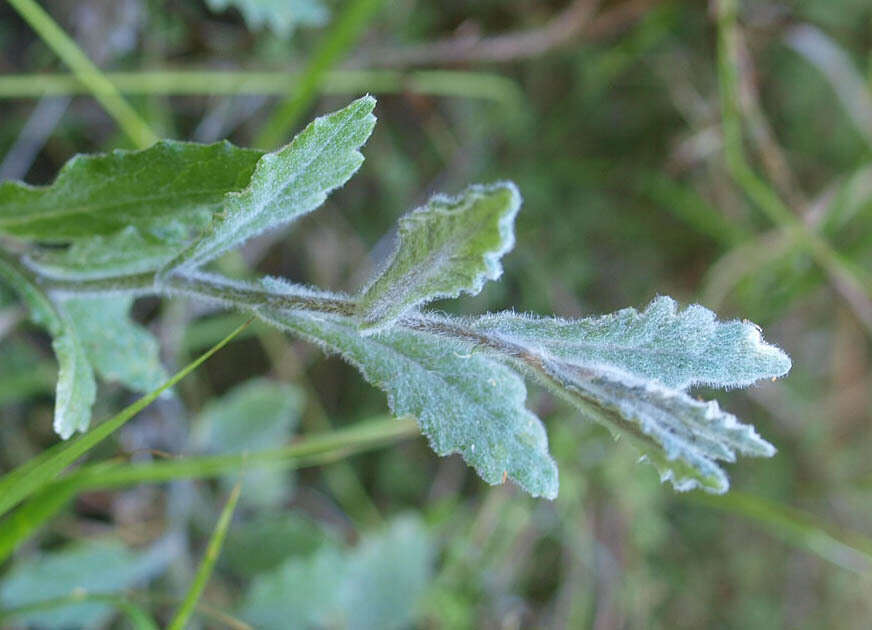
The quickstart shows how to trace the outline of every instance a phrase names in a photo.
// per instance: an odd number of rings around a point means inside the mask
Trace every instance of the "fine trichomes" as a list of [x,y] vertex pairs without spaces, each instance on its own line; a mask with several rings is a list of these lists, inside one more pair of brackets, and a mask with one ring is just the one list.
[[719,322],[712,312],[696,304],[681,310],[671,298],[657,297],[645,310],[625,309],[610,315],[571,320],[503,312],[460,318],[420,310],[433,299],[478,293],[486,282],[502,275],[500,259],[514,244],[513,222],[522,202],[517,188],[508,182],[472,186],[452,197],[438,195],[400,219],[396,247],[382,268],[357,296],[315,290],[274,278],[242,283],[202,269],[204,265],[254,236],[313,211],[357,170],[364,159],[359,150],[373,129],[375,100],[368,96],[311,123],[289,145],[271,154],[223,143],[207,145],[164,140],[147,149],[72,158],[47,188],[17,183],[0,184],[0,231],[17,255],[2,254],[0,276],[23,298],[33,321],[51,333],[59,365],[54,427],[63,439],[87,428],[96,391],[94,373],[145,392],[162,379],[155,341],[128,317],[134,295],[188,295],[243,310],[343,357],[386,394],[393,414],[415,416],[436,454],[459,453],[488,484],[512,479],[533,496],[556,497],[559,480],[542,422],[526,407],[526,379],[544,386],[591,418],[630,440],[675,488],[726,492],[730,483],[717,461],[735,462],[737,454],[771,456],[776,449],[715,402],[701,402],[687,391],[695,385],[733,389],[787,373],[791,361],[781,350],[763,341],[758,327],[748,321]]

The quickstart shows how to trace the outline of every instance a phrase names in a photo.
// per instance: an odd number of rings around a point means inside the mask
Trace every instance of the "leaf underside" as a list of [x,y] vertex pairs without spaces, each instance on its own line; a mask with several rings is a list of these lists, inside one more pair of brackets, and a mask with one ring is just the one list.
[[472,345],[426,333],[396,328],[366,337],[359,335],[356,320],[348,317],[293,311],[262,309],[258,313],[267,320],[314,342],[331,352],[337,353],[360,370],[366,380],[386,392],[391,410],[397,415],[411,415],[416,417],[433,450],[441,456],[457,453],[489,484],[498,484],[510,477],[533,496],[555,498],[558,487],[556,466],[548,453],[546,434],[540,420],[525,408],[526,389],[522,379],[511,369],[498,362],[473,352]]

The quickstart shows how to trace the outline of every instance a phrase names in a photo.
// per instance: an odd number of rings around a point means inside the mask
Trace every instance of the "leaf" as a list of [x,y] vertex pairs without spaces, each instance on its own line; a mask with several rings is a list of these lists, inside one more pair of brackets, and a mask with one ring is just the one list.
[[[562,363],[546,361],[543,368],[563,389],[586,400],[591,401],[611,414],[611,418],[621,431],[629,433],[634,443],[660,472],[662,481],[670,481],[677,491],[685,491],[698,488],[717,493],[729,490],[729,480],[716,461],[735,462],[737,453],[770,458],[775,452],[775,448],[759,436],[752,426],[740,423],[735,416],[722,410],[716,401],[703,402],[696,400],[683,391],[665,387],[657,381],[615,376]],[[568,400],[577,402],[571,394]],[[581,409],[584,413],[588,408],[582,405]]]
[[[705,403],[694,399],[683,390],[697,384],[730,387],[748,385],[760,379],[781,376],[790,369],[790,359],[779,349],[763,342],[758,328],[750,322],[718,322],[709,310],[695,304],[679,312],[673,299],[659,296],[642,313],[630,308],[605,316],[572,321],[501,313],[459,320],[491,348],[544,381],[547,386],[577,405],[584,414],[600,417],[597,408],[605,413],[604,422],[619,433],[626,433],[660,471],[662,480],[670,480],[678,491],[700,487],[713,492],[724,493],[730,486],[726,475],[716,461],[735,461],[737,454],[770,457],[776,449],[760,437],[751,426],[742,424],[714,402]],[[441,321],[457,324],[455,320],[432,318],[433,323]]]
[[119,382],[136,391],[147,392],[159,387],[168,377],[159,360],[159,349],[157,341],[147,330],[130,319],[129,313],[133,300],[131,296],[114,296],[112,297],[74,298],[65,300],[63,307],[68,314],[85,349],[89,362],[108,381]]
[[166,274],[179,269],[197,267],[268,229],[293,220],[319,207],[331,191],[345,183],[359,168],[364,158],[358,150],[371,134],[376,119],[372,114],[376,100],[369,95],[353,102],[342,110],[315,119],[287,146],[275,153],[265,154],[257,164],[248,186],[238,193],[227,195],[222,210],[205,234],[167,266]]
[[[218,454],[223,453],[259,452],[288,442],[299,421],[303,403],[302,393],[294,386],[270,382],[264,379],[252,379],[236,387],[225,395],[210,402],[204,409],[197,421],[192,436],[195,446],[200,450]],[[278,505],[285,500],[290,484],[290,477],[284,471],[263,467],[244,471],[241,476],[245,486],[244,500],[253,505],[260,506]],[[225,477],[225,481],[240,479],[239,473]]]
[[85,431],[90,421],[91,408],[96,396],[96,385],[92,369],[83,346],[72,322],[65,312],[56,308],[46,294],[30,280],[24,271],[0,258],[0,275],[18,294],[29,309],[32,321],[48,330],[53,339],[52,346],[59,365],[57,380],[53,429],[65,440],[76,431]]
[[548,453],[547,438],[540,420],[525,408],[526,389],[523,380],[511,369],[494,360],[472,353],[472,344],[427,333],[398,328],[366,337],[357,333],[357,319],[338,315],[263,308],[258,313],[267,320],[315,342],[330,351],[340,353],[344,359],[358,368],[367,380],[387,393],[389,405],[394,415],[414,415],[434,451],[443,456],[458,452],[489,484],[499,484],[508,476],[533,496],[556,498],[558,486],[556,466]]
[[507,343],[523,347],[551,360],[558,360],[568,365],[605,373],[619,373],[658,381],[669,388],[684,389],[694,385],[707,385],[717,387],[744,387],[762,379],[782,376],[792,367],[789,357],[777,347],[763,342],[759,328],[751,322],[718,322],[714,313],[700,305],[692,305],[679,312],[675,301],[668,297],[658,297],[642,312],[629,308],[607,315],[576,320],[534,317],[503,313],[488,315],[468,322],[470,327]]
[[[0,604],[5,608],[21,607],[55,599],[89,593],[118,593],[158,574],[172,560],[173,552],[171,545],[159,544],[145,552],[132,552],[116,541],[106,540],[71,544],[61,550],[36,554],[33,558],[16,564],[0,583]],[[96,601],[84,601],[16,615],[16,619],[23,624],[46,629],[96,628],[104,624],[112,613],[112,605]]]
[[265,630],[313,627],[339,627],[351,630],[378,630],[408,627],[414,620],[416,604],[427,587],[432,570],[433,544],[427,531],[419,520],[409,517],[401,517],[393,521],[384,531],[366,536],[356,549],[345,550],[329,544],[307,558],[291,558],[276,570],[260,575],[255,579],[242,604],[240,616],[254,626]]
[[187,227],[175,223],[176,231],[162,230],[159,238],[151,235],[145,235],[132,225],[108,236],[97,236],[76,240],[66,249],[42,249],[32,252],[26,259],[28,266],[42,275],[55,278],[81,280],[104,278],[143,273],[161,268],[185,247],[190,238]]
[[309,555],[333,538],[329,529],[300,513],[283,508],[273,513],[258,511],[251,521],[239,524],[229,531],[221,561],[238,574],[248,577],[274,569],[290,557]]
[[212,214],[220,209],[226,193],[241,190],[248,185],[255,165],[264,153],[259,151],[239,148],[225,142],[206,145],[168,140],[162,140],[145,150],[135,151],[118,150],[104,154],[75,156],[66,163],[51,186],[35,187],[19,182],[3,182],[0,186],[0,233],[47,242],[66,242],[72,239],[111,235],[132,226],[158,240],[167,232],[177,236],[181,227],[198,230],[206,226]]
[[503,271],[499,260],[514,244],[513,223],[522,202],[515,184],[504,182],[486,186],[472,186],[456,197],[434,196],[427,203],[399,220],[398,244],[386,267],[362,293],[359,300],[358,313],[363,319],[362,331],[369,333],[386,327],[408,310],[438,298],[454,298],[464,292],[474,295],[480,292],[485,281],[498,279]]
[[326,23],[328,15],[327,8],[318,0],[207,0],[208,6],[214,11],[222,11],[231,6],[236,7],[242,14],[250,30],[256,30],[262,27],[267,26],[278,35],[286,36],[290,35],[296,26],[320,26]]

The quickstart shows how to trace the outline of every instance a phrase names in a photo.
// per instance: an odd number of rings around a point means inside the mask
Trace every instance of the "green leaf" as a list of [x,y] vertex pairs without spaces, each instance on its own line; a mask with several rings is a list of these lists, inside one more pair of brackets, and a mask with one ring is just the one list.
[[177,223],[170,226],[176,229],[162,229],[159,237],[142,232],[134,226],[129,226],[109,236],[96,236],[76,240],[67,249],[39,249],[31,252],[27,258],[27,265],[44,276],[63,279],[83,280],[122,276],[152,271],[161,268],[183,249],[190,239],[189,227]]
[[305,516],[302,512],[292,511],[283,508],[273,513],[258,511],[251,520],[237,525],[229,532],[222,558],[222,562],[235,572],[247,577],[274,569],[292,556],[311,555],[314,551],[334,538],[328,527]]
[[[75,239],[111,235],[132,226],[158,240],[166,233],[177,235],[181,227],[199,230],[206,226],[212,214],[221,209],[227,192],[240,191],[248,185],[255,165],[263,154],[259,151],[239,148],[225,142],[206,145],[168,140],[161,140],[148,149],[137,151],[116,150],[105,154],[75,156],[64,165],[53,184],[43,187],[35,187],[19,182],[0,183],[0,233],[49,242],[65,242]],[[127,251],[128,255],[136,255],[136,251]]]
[[[0,583],[0,602],[3,608],[30,606],[56,599],[88,593],[117,593],[147,580],[163,570],[173,556],[166,544],[141,553],[129,551],[118,541],[107,540],[72,544],[59,551],[35,554],[31,559],[16,564]],[[112,614],[112,604],[98,601],[83,601],[15,615],[22,624],[47,629],[96,628],[105,623]]]
[[119,382],[136,391],[147,392],[159,387],[168,377],[159,360],[159,349],[157,341],[148,331],[131,320],[128,315],[134,298],[128,296],[73,298],[64,301],[63,308],[69,315],[75,329],[84,346],[89,361],[104,379]]
[[515,184],[504,182],[486,186],[472,186],[456,197],[434,196],[426,204],[400,219],[397,247],[385,268],[360,295],[358,313],[363,319],[362,331],[371,332],[386,327],[408,310],[438,298],[454,298],[464,292],[474,295],[480,292],[486,280],[497,280],[503,272],[499,260],[514,244],[513,223],[522,201]]
[[394,520],[385,531],[365,536],[360,545],[352,550],[343,550],[329,544],[307,558],[291,558],[273,572],[262,574],[255,579],[242,604],[240,616],[254,626],[265,630],[314,627],[339,627],[351,630],[378,630],[408,627],[415,620],[416,605],[430,580],[433,552],[433,545],[427,531],[416,518],[402,517]]
[[357,319],[338,315],[263,308],[258,313],[265,319],[311,340],[356,366],[367,380],[387,393],[389,405],[394,414],[415,416],[435,453],[443,456],[458,452],[489,484],[499,484],[508,476],[533,496],[555,498],[558,488],[557,469],[548,452],[545,430],[537,417],[525,408],[526,388],[522,379],[511,369],[492,359],[473,353],[472,344],[428,333],[398,328],[365,337],[358,334]]
[[53,339],[52,346],[59,365],[57,381],[53,430],[66,440],[76,431],[85,431],[90,421],[91,408],[96,396],[96,385],[92,369],[83,346],[72,322],[66,313],[55,306],[49,298],[23,271],[7,261],[0,259],[0,275],[18,294],[29,309],[32,321],[48,330]]
[[[240,385],[221,397],[213,400],[206,406],[195,424],[192,437],[195,446],[200,450],[212,453],[228,453],[257,452],[288,442],[298,423],[304,400],[301,391],[290,385],[275,383],[262,379],[253,379]],[[242,472],[245,489],[243,499],[250,504],[262,507],[281,504],[285,499],[290,486],[290,478],[286,472],[269,468],[257,468]],[[236,474],[224,480],[236,479],[241,476]]]
[[375,106],[375,99],[366,95],[341,110],[315,119],[288,145],[276,152],[264,155],[257,164],[248,186],[242,192],[227,195],[222,210],[205,234],[167,266],[167,274],[176,269],[196,267],[241,244],[246,240],[278,225],[292,221],[320,206],[332,190],[343,185],[359,168],[364,159],[359,149],[372,132],[375,122],[372,112]]
[[643,379],[655,380],[670,388],[685,389],[694,385],[721,387],[744,387],[762,379],[779,377],[790,371],[790,358],[778,348],[763,341],[758,327],[749,321],[718,322],[713,312],[699,305],[692,305],[679,312],[675,301],[668,297],[658,297],[641,313],[629,307],[608,315],[575,320],[498,313],[468,321],[471,328],[507,343],[523,347],[547,359],[559,361],[567,365],[606,374],[624,374]]
[[267,26],[278,35],[286,36],[290,35],[296,26],[320,26],[326,23],[328,16],[328,10],[320,0],[207,0],[208,6],[214,11],[222,11],[231,6],[236,7],[242,14],[250,30],[255,30]]

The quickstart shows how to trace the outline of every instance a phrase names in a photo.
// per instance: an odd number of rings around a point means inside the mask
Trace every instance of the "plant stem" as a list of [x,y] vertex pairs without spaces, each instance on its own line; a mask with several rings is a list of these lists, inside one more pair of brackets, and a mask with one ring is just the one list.
[[9,0],[9,2],[21,16],[37,33],[41,38],[70,68],[79,80],[102,105],[136,146],[144,149],[157,141],[157,137],[147,124],[123,98],[113,83],[107,79],[80,48],[35,0]]

